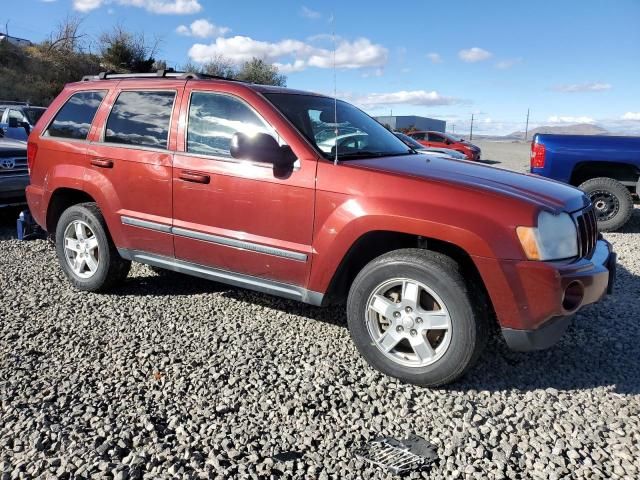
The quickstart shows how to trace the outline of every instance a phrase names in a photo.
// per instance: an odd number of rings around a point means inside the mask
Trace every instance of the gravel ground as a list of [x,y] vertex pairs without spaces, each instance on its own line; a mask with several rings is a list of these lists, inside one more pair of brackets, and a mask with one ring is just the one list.
[[395,478],[354,458],[353,448],[378,435],[402,437],[415,432],[436,445],[440,461],[427,471],[410,478],[638,478],[640,474],[640,302],[640,210],[635,217],[623,233],[607,234],[620,256],[617,292],[599,305],[584,309],[560,343],[548,351],[524,354],[512,353],[500,341],[492,341],[474,369],[453,387],[431,390],[399,383],[374,371],[360,358],[350,340],[341,308],[321,309],[179,275],[158,277],[145,266],[135,265],[125,285],[110,294],[97,295],[72,290],[58,267],[52,247],[45,241],[20,242],[8,239],[14,219],[5,214],[0,254],[0,478],[278,478]]

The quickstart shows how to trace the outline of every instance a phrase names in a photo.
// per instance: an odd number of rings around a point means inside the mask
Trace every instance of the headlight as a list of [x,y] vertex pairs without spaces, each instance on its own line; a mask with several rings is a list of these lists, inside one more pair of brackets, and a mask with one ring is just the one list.
[[566,213],[562,213],[557,216],[545,211],[541,211],[538,217],[537,227],[530,227],[518,226],[516,230],[518,237],[526,255],[529,260],[539,260],[543,261],[552,260],[556,260],[578,256],[577,232],[575,224],[570,215]]

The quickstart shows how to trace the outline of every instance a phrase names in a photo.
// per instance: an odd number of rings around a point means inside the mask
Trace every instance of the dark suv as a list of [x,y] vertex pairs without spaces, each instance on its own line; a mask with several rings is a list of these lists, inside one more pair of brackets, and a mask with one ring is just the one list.
[[29,177],[27,167],[27,154],[26,156],[27,145],[25,142],[10,139],[0,138],[0,207],[19,205],[25,203],[25,188],[29,182]]
[[36,125],[29,139],[28,158],[32,184],[27,189],[29,207],[38,224],[54,235],[61,268],[77,289],[103,291],[126,278],[131,260],[321,306],[346,298],[347,319],[352,338],[363,355],[377,370],[422,385],[442,385],[461,376],[478,356],[496,319],[508,344],[519,350],[547,348],[560,338],[577,309],[600,300],[612,284],[615,255],[597,232],[593,208],[585,194],[568,185],[459,160],[432,158],[415,152],[372,118],[350,104],[307,92],[161,71],[155,74],[129,76],[102,74],[67,86]]
[[0,137],[9,138],[26,141],[31,130],[45,111],[45,107],[40,107],[30,106],[29,104],[20,102],[4,102],[0,101]]

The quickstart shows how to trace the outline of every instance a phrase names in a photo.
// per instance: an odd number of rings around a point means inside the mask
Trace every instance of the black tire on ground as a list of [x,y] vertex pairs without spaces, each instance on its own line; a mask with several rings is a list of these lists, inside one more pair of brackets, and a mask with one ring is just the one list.
[[[350,289],[347,305],[348,324],[352,338],[359,351],[371,366],[384,373],[409,383],[433,387],[451,383],[463,375],[474,364],[485,345],[489,332],[487,314],[483,297],[465,282],[458,263],[446,255],[422,249],[402,249],[385,254],[368,263],[357,276]],[[390,279],[405,278],[419,282],[428,287],[440,297],[449,312],[451,321],[451,332],[450,343],[440,358],[430,365],[420,366],[407,366],[392,360],[383,354],[369,330],[367,323],[368,304],[370,297],[379,286]]]
[[630,190],[615,179],[604,177],[598,177],[586,181],[579,186],[589,197],[593,203],[596,210],[599,230],[607,232],[619,229],[627,223],[633,212],[633,199]]
[[[63,212],[57,224],[55,237],[56,241],[56,251],[60,265],[72,285],[81,290],[94,292],[107,290],[125,279],[131,267],[131,262],[122,258],[119,254],[109,234],[106,223],[99,209],[95,203],[82,203],[70,207]],[[64,246],[65,242],[64,237],[66,228],[75,220],[79,220],[87,224],[97,238],[99,257],[98,266],[94,274],[88,278],[83,278],[75,274],[67,259]]]

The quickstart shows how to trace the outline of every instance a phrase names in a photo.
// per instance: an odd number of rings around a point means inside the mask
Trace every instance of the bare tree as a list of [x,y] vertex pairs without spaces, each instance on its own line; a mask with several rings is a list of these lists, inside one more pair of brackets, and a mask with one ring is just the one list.
[[50,51],[55,49],[64,52],[74,52],[82,50],[82,41],[87,36],[79,31],[83,20],[80,16],[68,16],[59,22],[56,28],[50,35],[49,40],[44,42],[46,48]]
[[201,71],[205,74],[213,76],[229,78],[236,78],[238,74],[237,68],[231,60],[221,55],[219,55],[202,65]]

